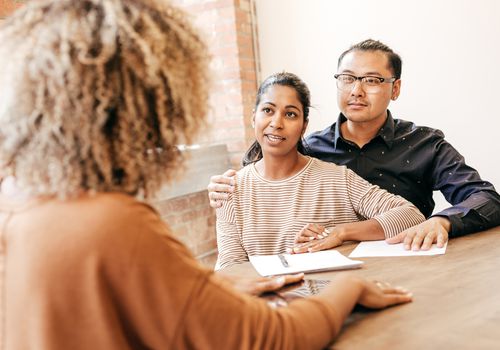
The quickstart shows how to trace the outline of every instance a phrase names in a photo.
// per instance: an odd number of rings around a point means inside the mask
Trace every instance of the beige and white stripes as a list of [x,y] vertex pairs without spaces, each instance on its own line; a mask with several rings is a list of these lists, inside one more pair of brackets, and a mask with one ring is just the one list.
[[245,167],[237,173],[236,190],[217,212],[217,239],[219,254],[216,269],[224,268],[248,260],[248,255],[261,255],[282,253],[293,246],[294,238],[304,225],[310,223],[319,223],[330,229],[339,224],[365,220],[372,218],[377,220],[383,228],[386,238],[391,237],[408,228],[426,220],[416,207],[402,197],[394,195],[368,182],[345,167],[310,158],[307,165],[299,173],[288,179],[277,181],[269,181],[260,176],[256,170],[254,164]]

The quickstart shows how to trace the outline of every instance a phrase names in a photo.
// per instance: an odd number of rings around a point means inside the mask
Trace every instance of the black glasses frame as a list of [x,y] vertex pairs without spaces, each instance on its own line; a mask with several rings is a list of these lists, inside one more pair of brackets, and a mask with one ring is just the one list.
[[342,74],[334,74],[334,78],[338,80],[339,77],[342,76],[349,76],[355,79],[353,83],[358,80],[363,83],[363,79],[368,78],[374,78],[379,80],[381,84],[382,83],[392,83],[397,80],[395,77],[386,78],[382,77],[368,75],[366,76],[360,76],[360,77],[350,74],[344,73],[340,73]]

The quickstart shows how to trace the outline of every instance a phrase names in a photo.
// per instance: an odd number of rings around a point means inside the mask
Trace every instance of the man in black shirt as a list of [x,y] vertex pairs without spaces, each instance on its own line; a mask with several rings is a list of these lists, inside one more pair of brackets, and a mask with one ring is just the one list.
[[[440,247],[450,238],[500,225],[500,197],[491,183],[482,180],[476,170],[468,166],[461,155],[446,141],[441,131],[416,125],[410,122],[393,118],[388,108],[390,101],[398,98],[400,92],[402,63],[399,56],[381,42],[369,39],[354,45],[339,57],[338,72],[335,76],[338,90],[337,99],[341,113],[336,123],[321,131],[309,135],[304,143],[306,153],[311,156],[341,165],[345,165],[370,182],[401,196],[415,204],[428,219],[423,223],[405,231],[387,241],[391,243],[403,242],[407,249],[429,249],[433,242]],[[346,232],[340,226],[326,237],[318,225],[309,225],[304,228],[297,238],[296,252],[314,251],[331,248],[353,237],[363,238],[363,234]],[[227,197],[227,190],[231,191],[231,178],[233,171],[229,171],[222,176],[214,176],[208,188],[212,207],[218,207],[218,201]],[[453,206],[431,216],[434,206],[431,193],[438,189]]]

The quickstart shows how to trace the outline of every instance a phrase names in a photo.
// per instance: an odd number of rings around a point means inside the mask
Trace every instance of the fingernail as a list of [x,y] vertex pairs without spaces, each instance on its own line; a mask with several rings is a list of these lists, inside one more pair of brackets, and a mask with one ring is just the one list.
[[312,248],[308,248],[308,252],[312,252]]
[[315,239],[312,235],[310,238],[309,236],[309,241],[311,241]]
[[328,235],[329,234],[331,233],[330,230],[325,228],[323,233]]
[[275,279],[275,284],[277,284],[277,285],[285,283],[285,278],[282,276],[279,277]]

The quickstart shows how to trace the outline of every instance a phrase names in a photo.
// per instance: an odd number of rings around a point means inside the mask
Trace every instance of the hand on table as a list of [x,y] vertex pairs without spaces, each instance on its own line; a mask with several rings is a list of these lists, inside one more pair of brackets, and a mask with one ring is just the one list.
[[418,251],[419,250],[429,250],[433,243],[437,243],[437,247],[441,248],[448,240],[448,233],[451,228],[451,225],[448,219],[443,217],[432,217],[420,224],[412,227],[391,238],[386,239],[386,243],[393,244],[403,242],[404,248],[408,250]]
[[295,243],[291,253],[299,253],[314,252],[333,248],[342,244],[343,240],[340,233],[336,228],[332,229],[328,229],[319,224],[310,224],[305,225],[295,237]]
[[210,182],[207,187],[209,200],[210,200],[210,206],[214,208],[218,208],[222,206],[222,201],[227,200],[230,192],[231,194],[234,190],[234,176],[236,175],[236,171],[232,169],[228,169],[224,174],[220,175],[215,175],[210,178]]
[[296,283],[302,281],[304,277],[304,273],[271,277],[245,277],[233,275],[219,271],[215,273],[220,277],[227,281],[236,289],[243,293],[257,296],[263,293],[275,291],[286,285]]
[[379,309],[398,304],[405,303],[412,301],[412,293],[401,287],[392,287],[389,283],[376,281],[360,280],[363,285],[363,289],[357,303],[369,308]]

